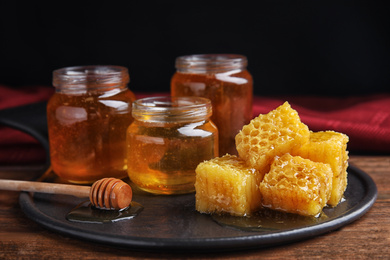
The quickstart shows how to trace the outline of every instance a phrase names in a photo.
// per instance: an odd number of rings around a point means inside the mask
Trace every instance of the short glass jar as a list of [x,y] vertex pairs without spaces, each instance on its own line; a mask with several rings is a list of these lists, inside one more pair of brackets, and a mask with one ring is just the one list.
[[129,127],[127,133],[127,148],[128,173],[131,181],[144,191],[157,194],[180,194],[194,192],[195,170],[200,162],[211,159],[218,156],[218,131],[216,127],[210,120],[212,109],[210,100],[198,97],[167,97],[152,97],[136,100],[133,104],[133,112],[134,121]]
[[207,98],[211,100],[213,108],[213,114],[211,118],[218,128],[219,132],[219,155],[221,156],[227,153],[236,155],[235,137],[244,125],[248,124],[252,118],[253,88],[253,80],[251,75],[247,69],[247,59],[245,56],[233,54],[205,54],[201,55],[196,55],[182,56],[177,58],[175,63],[176,71],[171,80],[171,92],[172,96],[198,96]]
[[51,163],[53,171],[62,179],[73,183],[91,183],[104,177],[127,178],[126,135],[126,130],[133,120],[131,113],[132,109],[131,103],[135,100],[135,96],[128,88],[129,76],[127,68],[119,66],[79,66],[59,69],[53,72],[53,82],[56,92],[50,99],[47,106],[47,114]]

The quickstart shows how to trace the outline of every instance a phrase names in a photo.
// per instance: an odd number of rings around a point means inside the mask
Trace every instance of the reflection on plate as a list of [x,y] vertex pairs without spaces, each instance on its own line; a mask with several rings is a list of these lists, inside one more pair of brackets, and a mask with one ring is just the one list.
[[[195,199],[194,194],[167,196],[160,196],[148,194],[136,190],[133,199],[144,206],[143,210],[137,217],[127,220],[104,224],[69,222],[65,217],[75,206],[84,200],[64,195],[37,194],[21,193],[19,201],[23,212],[31,219],[51,230],[74,237],[104,244],[140,250],[162,250],[223,251],[243,249],[258,248],[288,243],[316,236],[339,228],[359,218],[369,210],[377,198],[377,189],[375,184],[369,176],[358,168],[350,166],[348,170],[348,185],[345,195],[345,200],[334,208],[324,208],[324,216],[314,221],[305,221],[301,219],[294,221],[294,225],[287,225],[277,217],[274,222],[268,218],[267,222],[268,228],[254,228],[250,220],[241,219],[238,228],[230,224],[232,219],[216,219],[208,215],[195,212]],[[241,227],[246,225],[250,227],[246,229]]]

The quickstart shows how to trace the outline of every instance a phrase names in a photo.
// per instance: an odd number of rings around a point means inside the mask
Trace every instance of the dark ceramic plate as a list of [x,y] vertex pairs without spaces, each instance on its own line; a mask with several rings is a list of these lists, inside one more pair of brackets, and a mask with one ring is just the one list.
[[[348,170],[348,185],[345,195],[345,200],[334,208],[324,208],[323,216],[315,220],[293,218],[282,222],[279,215],[274,221],[269,219],[264,228],[254,228],[248,219],[235,219],[240,223],[238,228],[229,226],[233,222],[230,218],[216,220],[209,215],[201,214],[195,211],[195,203],[194,194],[175,196],[157,196],[135,191],[133,200],[145,206],[143,210],[138,216],[131,219],[101,224],[72,222],[66,220],[66,215],[79,203],[84,201],[70,196],[58,195],[20,193],[20,204],[23,211],[28,217],[47,228],[54,231],[77,238],[108,245],[140,250],[157,250],[223,251],[267,247],[306,239],[337,229],[354,221],[367,212],[376,200],[377,190],[375,183],[368,175],[356,167],[350,166]],[[228,225],[223,224],[226,219]],[[289,225],[283,225],[286,221]]]

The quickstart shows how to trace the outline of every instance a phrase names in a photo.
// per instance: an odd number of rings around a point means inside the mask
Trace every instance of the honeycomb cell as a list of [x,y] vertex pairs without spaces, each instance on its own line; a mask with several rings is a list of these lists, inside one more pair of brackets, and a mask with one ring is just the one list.
[[[310,134],[308,127],[302,123],[297,112],[292,108],[288,102],[285,102],[284,104],[266,114],[261,114],[252,120],[249,124],[244,126],[242,130],[236,135],[236,146],[239,156],[251,167],[255,168],[264,174],[269,170],[269,166],[275,156],[280,156],[294,149],[296,149],[308,142]],[[259,139],[259,142],[252,142],[253,139]],[[251,134],[255,132],[255,136]]]
[[277,157],[271,165],[270,172],[265,175],[263,180],[260,185],[260,189],[263,206],[276,210],[308,216],[315,216],[319,214],[329,199],[331,193],[332,181],[332,177],[333,173],[331,167],[327,164],[316,162],[297,156],[293,156],[287,153],[281,157]]

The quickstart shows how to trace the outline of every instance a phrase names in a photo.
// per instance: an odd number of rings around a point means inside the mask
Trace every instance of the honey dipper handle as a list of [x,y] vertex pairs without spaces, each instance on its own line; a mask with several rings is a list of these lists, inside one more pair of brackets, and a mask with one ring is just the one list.
[[0,190],[24,191],[45,193],[56,194],[72,195],[78,197],[89,197],[89,193],[91,188],[88,186],[73,185],[63,184],[48,183],[29,181],[4,180],[0,180]]

